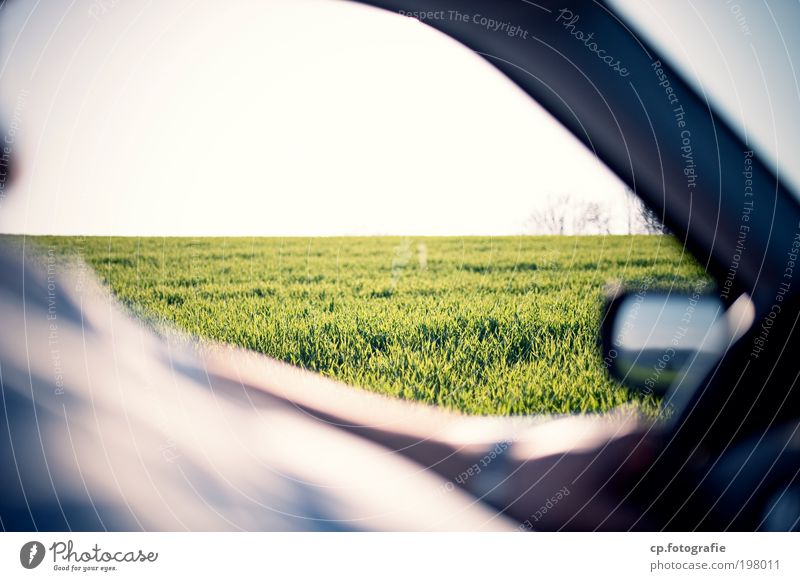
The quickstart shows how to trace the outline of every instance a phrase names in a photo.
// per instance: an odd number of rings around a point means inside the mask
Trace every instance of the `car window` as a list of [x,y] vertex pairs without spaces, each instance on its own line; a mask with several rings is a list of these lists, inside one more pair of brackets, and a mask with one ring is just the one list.
[[[210,2],[177,25],[181,6],[149,11],[119,3],[100,14],[79,13],[57,6],[32,10],[18,2],[4,22],[8,53],[2,95],[23,169],[16,190],[3,203],[0,225],[5,232],[32,235],[42,257],[68,268],[70,258],[82,259],[132,312],[159,330],[242,346],[369,390],[477,414],[603,412],[626,405],[655,417],[660,402],[655,396],[636,394],[611,381],[602,367],[596,344],[605,285],[620,281],[634,288],[694,288],[708,284],[700,268],[610,171],[560,125],[483,59],[414,19],[349,4],[280,2],[228,10]],[[230,31],[227,43],[208,43],[207,32],[210,26]],[[49,44],[34,50],[41,27],[55,30]]]

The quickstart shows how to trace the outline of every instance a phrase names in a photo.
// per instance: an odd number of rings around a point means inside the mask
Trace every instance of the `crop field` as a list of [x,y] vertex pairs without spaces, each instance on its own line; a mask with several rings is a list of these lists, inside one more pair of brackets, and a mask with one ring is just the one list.
[[621,405],[634,406],[651,416],[658,412],[658,400],[633,393],[608,378],[599,360],[597,340],[605,284],[615,281],[634,286],[648,278],[652,286],[687,288],[706,278],[701,268],[668,236],[594,236],[560,237],[526,236],[521,237],[411,238],[384,237],[310,238],[112,238],[36,237],[38,247],[85,260],[126,307],[161,331],[176,327],[199,338],[238,345],[369,390],[474,414],[509,414],[602,412]]

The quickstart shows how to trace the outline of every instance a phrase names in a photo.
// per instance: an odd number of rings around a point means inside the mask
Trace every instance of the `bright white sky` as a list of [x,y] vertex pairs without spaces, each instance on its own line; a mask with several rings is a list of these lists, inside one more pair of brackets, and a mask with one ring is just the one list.
[[21,163],[21,178],[0,205],[0,232],[155,235],[514,234],[523,231],[527,216],[551,196],[565,193],[610,204],[616,231],[624,231],[623,184],[541,109],[486,62],[457,43],[413,20],[359,5],[331,0],[293,0],[262,3],[176,0],[167,2],[77,0],[53,3],[15,2],[3,9],[0,100],[5,125],[16,125],[14,151]]

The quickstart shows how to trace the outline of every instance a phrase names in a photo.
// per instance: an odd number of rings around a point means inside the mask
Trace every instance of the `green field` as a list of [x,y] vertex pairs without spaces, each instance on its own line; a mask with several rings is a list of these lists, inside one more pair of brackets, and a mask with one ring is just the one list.
[[609,380],[601,366],[596,345],[604,285],[614,280],[633,285],[649,276],[658,286],[688,288],[704,277],[702,269],[667,236],[626,236],[536,237],[495,238],[204,238],[36,238],[40,247],[85,259],[125,305],[160,330],[175,326],[198,337],[242,346],[369,390],[476,414],[518,414],[605,411],[622,404],[635,406],[652,416],[657,412],[658,400],[631,392]]

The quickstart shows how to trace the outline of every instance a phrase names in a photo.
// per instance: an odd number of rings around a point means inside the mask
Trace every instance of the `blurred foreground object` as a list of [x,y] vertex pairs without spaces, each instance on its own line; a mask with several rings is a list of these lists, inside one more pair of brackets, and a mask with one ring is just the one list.
[[444,490],[444,480],[408,459],[308,415],[294,407],[208,375],[191,342],[181,338],[165,340],[125,313],[96,281],[83,264],[68,263],[51,249],[33,248],[22,241],[4,245],[0,258],[0,383],[4,423],[0,445],[3,479],[0,495],[0,517],[6,530],[510,530],[510,522],[459,490]]

